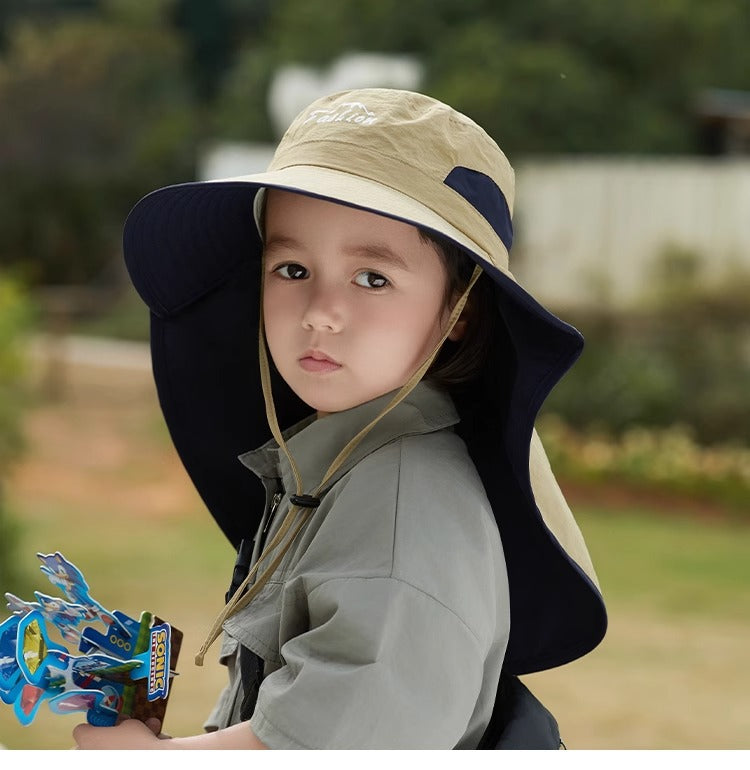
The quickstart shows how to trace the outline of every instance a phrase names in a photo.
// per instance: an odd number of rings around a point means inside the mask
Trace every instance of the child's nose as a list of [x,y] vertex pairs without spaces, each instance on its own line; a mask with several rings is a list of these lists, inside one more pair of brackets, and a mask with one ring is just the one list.
[[302,318],[303,327],[308,330],[321,330],[336,333],[340,331],[343,325],[343,309],[341,305],[341,299],[335,290],[318,286],[312,290],[308,298],[308,303]]

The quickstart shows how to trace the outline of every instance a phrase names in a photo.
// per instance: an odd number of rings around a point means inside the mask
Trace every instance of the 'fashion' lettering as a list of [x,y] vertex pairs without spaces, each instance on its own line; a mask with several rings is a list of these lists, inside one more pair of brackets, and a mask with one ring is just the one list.
[[353,123],[359,125],[371,125],[376,122],[378,118],[374,113],[367,109],[365,105],[360,102],[348,102],[334,108],[328,109],[318,109],[311,112],[303,122],[303,125],[313,122],[319,124],[340,122]]

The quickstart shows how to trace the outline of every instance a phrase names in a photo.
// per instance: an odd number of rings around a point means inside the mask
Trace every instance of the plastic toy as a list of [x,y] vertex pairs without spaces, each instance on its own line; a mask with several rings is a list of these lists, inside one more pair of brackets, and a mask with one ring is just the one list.
[[[118,610],[110,611],[92,598],[83,574],[60,553],[51,554],[36,554],[42,562],[41,570],[53,585],[61,589],[66,599],[35,592],[36,602],[27,602],[9,593],[4,594],[12,615],[0,624],[0,700],[12,707],[21,724],[30,725],[45,700],[53,713],[64,714],[82,711],[91,725],[113,726],[121,715],[143,720],[153,716],[163,721],[182,638],[182,632],[148,612],[143,612],[137,620]],[[77,654],[72,654],[65,646],[50,639],[50,630],[57,633],[63,641],[77,645]]]

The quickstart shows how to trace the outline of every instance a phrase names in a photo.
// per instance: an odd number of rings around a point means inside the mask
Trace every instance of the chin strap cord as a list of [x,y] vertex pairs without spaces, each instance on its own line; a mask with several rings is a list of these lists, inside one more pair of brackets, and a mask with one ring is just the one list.
[[[263,291],[261,282],[259,338],[259,357],[261,381],[269,427],[275,440],[288,459],[295,480],[296,492],[290,498],[291,505],[279,529],[263,550],[255,564],[214,621],[201,648],[195,658],[196,665],[202,666],[206,652],[221,633],[224,622],[245,607],[259,594],[279,565],[294,541],[320,502],[318,495],[328,482],[347,460],[355,448],[373,427],[411,392],[427,371],[461,315],[472,287],[482,272],[480,266],[475,266],[469,284],[451,311],[444,333],[432,352],[377,416],[348,442],[331,464],[320,483],[312,494],[303,493],[302,481],[298,468],[287,446],[278,423],[272,393],[270,374],[263,322]],[[260,566],[291,531],[289,536],[272,560],[255,581]]]

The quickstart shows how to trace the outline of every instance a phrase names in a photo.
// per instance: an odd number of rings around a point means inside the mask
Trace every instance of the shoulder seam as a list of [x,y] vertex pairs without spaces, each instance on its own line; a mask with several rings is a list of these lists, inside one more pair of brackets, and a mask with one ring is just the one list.
[[359,581],[370,581],[379,580],[392,581],[408,587],[417,593],[429,599],[442,608],[455,618],[466,630],[481,649],[482,643],[478,636],[457,612],[424,590],[401,578],[392,576],[375,576],[358,576],[336,577],[329,578],[315,586],[309,593],[308,597],[313,595],[317,591],[323,587],[333,583],[341,583]]

